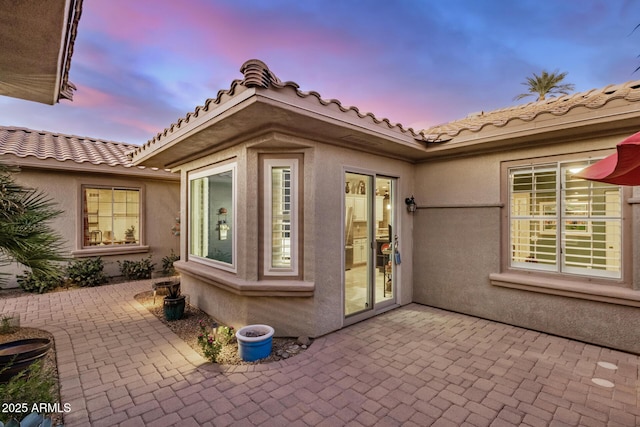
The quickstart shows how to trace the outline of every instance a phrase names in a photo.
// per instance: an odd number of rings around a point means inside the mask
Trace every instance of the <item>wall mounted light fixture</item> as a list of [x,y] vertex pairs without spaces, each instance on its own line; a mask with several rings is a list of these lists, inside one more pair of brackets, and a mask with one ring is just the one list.
[[407,198],[405,199],[405,203],[407,206],[407,211],[410,213],[415,213],[415,212],[417,208],[416,202],[413,195],[409,198]]

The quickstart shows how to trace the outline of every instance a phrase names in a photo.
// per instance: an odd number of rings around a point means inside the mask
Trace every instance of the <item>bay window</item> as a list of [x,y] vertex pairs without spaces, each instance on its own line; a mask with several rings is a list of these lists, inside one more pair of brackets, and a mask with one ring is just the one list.
[[207,263],[226,270],[235,271],[236,261],[235,251],[236,247],[236,188],[236,163],[231,163],[195,172],[189,175],[189,250],[190,258],[200,262]]
[[572,176],[594,161],[573,161],[508,168],[509,184],[509,217],[510,267],[518,269],[535,270],[620,279],[622,275],[622,192],[620,186],[583,180]]

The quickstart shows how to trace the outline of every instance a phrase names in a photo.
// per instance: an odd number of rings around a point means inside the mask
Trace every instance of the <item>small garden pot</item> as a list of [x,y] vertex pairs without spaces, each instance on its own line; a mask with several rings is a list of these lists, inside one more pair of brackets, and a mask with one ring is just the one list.
[[184,294],[174,298],[165,297],[164,300],[164,307],[163,305],[165,319],[168,321],[178,320],[182,318],[184,314],[185,306],[185,302],[186,298]]
[[272,338],[275,330],[270,326],[266,325],[257,324],[255,325],[249,325],[239,329],[236,333],[236,337],[238,342],[238,352],[241,359],[248,362],[254,361],[268,357],[270,355],[272,347]]

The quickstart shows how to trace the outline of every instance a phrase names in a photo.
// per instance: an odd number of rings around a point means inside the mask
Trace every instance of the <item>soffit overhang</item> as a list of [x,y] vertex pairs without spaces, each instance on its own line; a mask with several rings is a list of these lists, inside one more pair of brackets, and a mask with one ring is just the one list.
[[181,179],[179,175],[166,170],[159,170],[148,168],[131,166],[127,167],[121,166],[112,166],[105,164],[99,164],[83,163],[79,164],[69,160],[61,162],[51,158],[45,159],[40,159],[32,157],[26,158],[21,157],[11,154],[4,154],[2,157],[2,163],[12,167],[17,167],[21,169],[25,169],[56,172],[65,174],[78,173],[87,176],[117,176],[131,178],[136,178],[148,180],[177,182]]
[[69,71],[75,38],[82,7],[82,0],[21,0],[19,1],[4,1],[1,8],[0,21],[0,95],[53,105],[61,99],[72,99],[73,91],[75,87],[69,80]]

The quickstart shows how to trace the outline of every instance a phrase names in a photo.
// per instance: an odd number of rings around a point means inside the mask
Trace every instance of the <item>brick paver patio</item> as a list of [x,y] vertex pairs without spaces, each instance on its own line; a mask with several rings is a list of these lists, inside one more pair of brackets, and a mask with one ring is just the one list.
[[[136,282],[110,286],[0,300],[0,312],[20,312],[22,325],[47,329],[55,335],[63,403],[69,403],[72,411],[64,416],[66,426],[160,426],[341,426],[405,425],[410,426],[510,426],[515,425],[544,426],[633,426],[640,425],[638,356],[415,304],[409,305],[320,338],[304,353],[285,361],[261,365],[220,367],[209,364],[132,298],[135,294],[150,289],[150,282]],[[594,378],[612,383],[613,388],[594,383]],[[602,366],[597,362],[607,362],[618,367]]]

